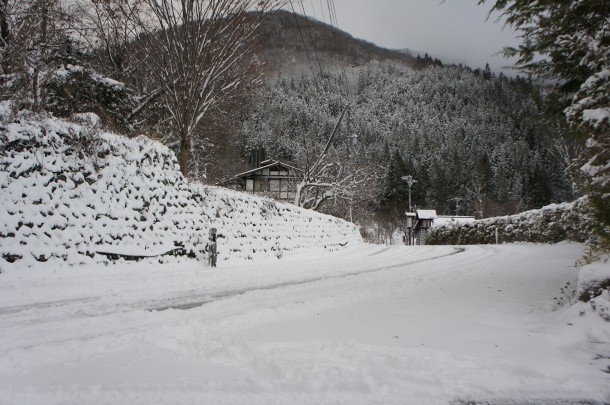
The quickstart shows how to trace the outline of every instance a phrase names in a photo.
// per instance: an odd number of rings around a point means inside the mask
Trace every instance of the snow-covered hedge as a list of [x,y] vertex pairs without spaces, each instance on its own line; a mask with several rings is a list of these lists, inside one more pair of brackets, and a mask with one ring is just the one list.
[[557,243],[563,241],[585,242],[589,239],[594,226],[592,213],[586,198],[582,198],[570,203],[554,204],[536,210],[532,210],[515,215],[482,219],[471,223],[459,224],[449,224],[432,228],[426,240],[426,244],[455,244],[459,245],[496,243],[496,229],[500,243],[521,242],[550,243]]
[[174,255],[205,261],[209,228],[216,227],[223,236],[219,244],[219,260],[277,257],[307,249],[334,250],[346,245],[359,242],[360,236],[356,227],[342,220],[294,207],[218,188],[188,182],[180,174],[174,154],[162,145],[143,137],[129,139],[49,117],[36,117],[29,112],[11,116],[4,107],[0,113],[0,205],[3,211],[0,217],[0,269],[7,266],[26,267],[50,262],[71,264],[107,262],[114,257],[108,253],[154,256],[173,250]]

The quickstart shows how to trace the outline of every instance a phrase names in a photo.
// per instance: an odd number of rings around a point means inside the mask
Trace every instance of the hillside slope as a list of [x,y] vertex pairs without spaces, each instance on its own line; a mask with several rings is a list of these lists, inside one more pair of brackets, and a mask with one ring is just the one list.
[[353,67],[366,64],[372,60],[398,62],[410,67],[422,67],[425,63],[408,53],[383,48],[364,40],[355,38],[349,34],[323,22],[297,14],[280,10],[271,15],[263,28],[259,53],[266,62],[272,64],[274,68],[286,68],[290,65],[307,62],[308,57],[315,66],[316,73],[329,67],[328,63],[345,63]]
[[[542,125],[542,107],[540,90],[529,81],[460,66],[447,66],[429,57],[414,57],[408,53],[385,49],[357,39],[322,22],[285,12],[280,12],[271,17],[265,28],[257,56],[267,65],[268,71],[264,85],[239,115],[243,119],[234,121],[232,158],[237,155],[254,166],[263,157],[287,160],[302,168],[324,146],[344,107],[350,105],[347,117],[341,124],[333,142],[335,166],[345,167],[353,163],[369,176],[354,198],[339,202],[340,207],[321,207],[336,216],[348,218],[357,210],[356,221],[367,224],[375,215],[388,216],[386,212],[403,203],[407,190],[400,178],[408,174],[418,180],[413,190],[413,204],[434,209],[442,213],[453,213],[459,200],[461,213],[481,217],[512,214],[556,202],[571,201],[574,197],[571,179],[565,169],[569,163],[560,152],[562,146],[572,147],[576,140],[561,137],[561,128]],[[218,153],[209,155],[212,161],[206,174],[213,183],[236,173],[231,165],[226,164],[228,153],[217,148]],[[326,183],[342,181],[329,175]],[[351,190],[344,189],[343,194],[352,194]],[[214,138],[215,145],[224,143]]]
[[101,133],[90,126],[83,126],[52,118],[35,116],[31,112],[12,115],[5,104],[1,112],[0,141],[0,204],[5,211],[0,218],[0,269],[9,266],[32,266],[47,262],[74,264],[110,261],[118,255],[157,256],[171,251],[176,256],[205,261],[209,228],[215,227],[224,238],[220,240],[219,261],[242,260],[266,257],[278,257],[307,249],[327,251],[358,242],[360,237],[355,225],[328,216],[222,189],[204,186],[185,180],[179,172],[174,154],[162,145],[143,137],[130,140],[113,134]]

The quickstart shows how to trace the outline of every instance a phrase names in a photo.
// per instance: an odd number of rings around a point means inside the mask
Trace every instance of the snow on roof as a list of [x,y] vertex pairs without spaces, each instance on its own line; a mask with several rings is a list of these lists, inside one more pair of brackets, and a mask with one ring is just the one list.
[[436,211],[434,210],[416,210],[416,214],[418,219],[436,219],[437,217]]
[[244,176],[258,171],[263,169],[270,168],[276,166],[280,166],[292,169],[296,171],[303,172],[303,170],[285,163],[273,160],[266,160],[262,162],[261,161],[261,166],[257,168],[235,175],[233,178],[236,178]]

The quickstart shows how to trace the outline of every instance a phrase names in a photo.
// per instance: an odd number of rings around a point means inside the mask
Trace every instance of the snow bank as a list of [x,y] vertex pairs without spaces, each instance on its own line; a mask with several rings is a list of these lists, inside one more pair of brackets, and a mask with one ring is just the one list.
[[305,250],[330,251],[359,242],[360,236],[354,225],[332,217],[267,200],[189,182],[182,177],[173,153],[162,145],[143,137],[129,139],[53,118],[24,113],[12,117],[5,105],[0,110],[0,204],[4,211],[0,218],[0,268],[11,266],[30,267],[44,262],[79,264],[107,262],[125,253],[141,256],[152,256],[171,251],[174,256],[205,260],[209,229],[215,226],[223,237],[219,244],[219,261],[254,259],[264,257],[280,257]]
[[471,223],[461,223],[447,224],[433,227],[426,240],[426,244],[457,244],[461,245],[476,244],[491,244],[496,242],[496,229],[500,243],[520,242],[553,243],[564,241],[586,242],[589,238],[594,224],[593,216],[586,198],[582,198],[570,203],[552,204],[537,210],[531,210],[515,215],[490,218],[475,221]]
[[[610,296],[610,256],[607,254],[603,254],[598,257],[590,256],[593,258],[590,263],[587,263],[580,268],[578,280],[577,293],[578,298],[582,301],[587,302],[593,298],[599,296],[604,297],[605,292],[606,302],[606,308],[610,307],[608,304]],[[605,315],[606,320],[610,320],[610,311]]]

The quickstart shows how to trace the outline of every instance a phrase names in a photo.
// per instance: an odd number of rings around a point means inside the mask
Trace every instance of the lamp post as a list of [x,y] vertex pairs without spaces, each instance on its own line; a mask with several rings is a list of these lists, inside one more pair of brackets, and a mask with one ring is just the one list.
[[455,201],[456,206],[455,211],[455,216],[457,216],[459,215],[460,203],[464,199],[457,197],[453,198],[452,198],[448,201]]
[[408,189],[408,202],[407,223],[407,232],[406,237],[408,245],[412,245],[412,241],[413,237],[412,233],[413,225],[413,219],[411,215],[412,208],[411,203],[411,189],[412,185],[416,182],[410,174],[406,176],[402,176],[401,179],[406,182]]
[[417,181],[413,179],[411,175],[406,175],[408,176],[402,176],[401,179],[406,182],[406,183],[408,187],[408,212],[411,212],[412,208],[411,203],[411,188],[413,184],[417,182]]

